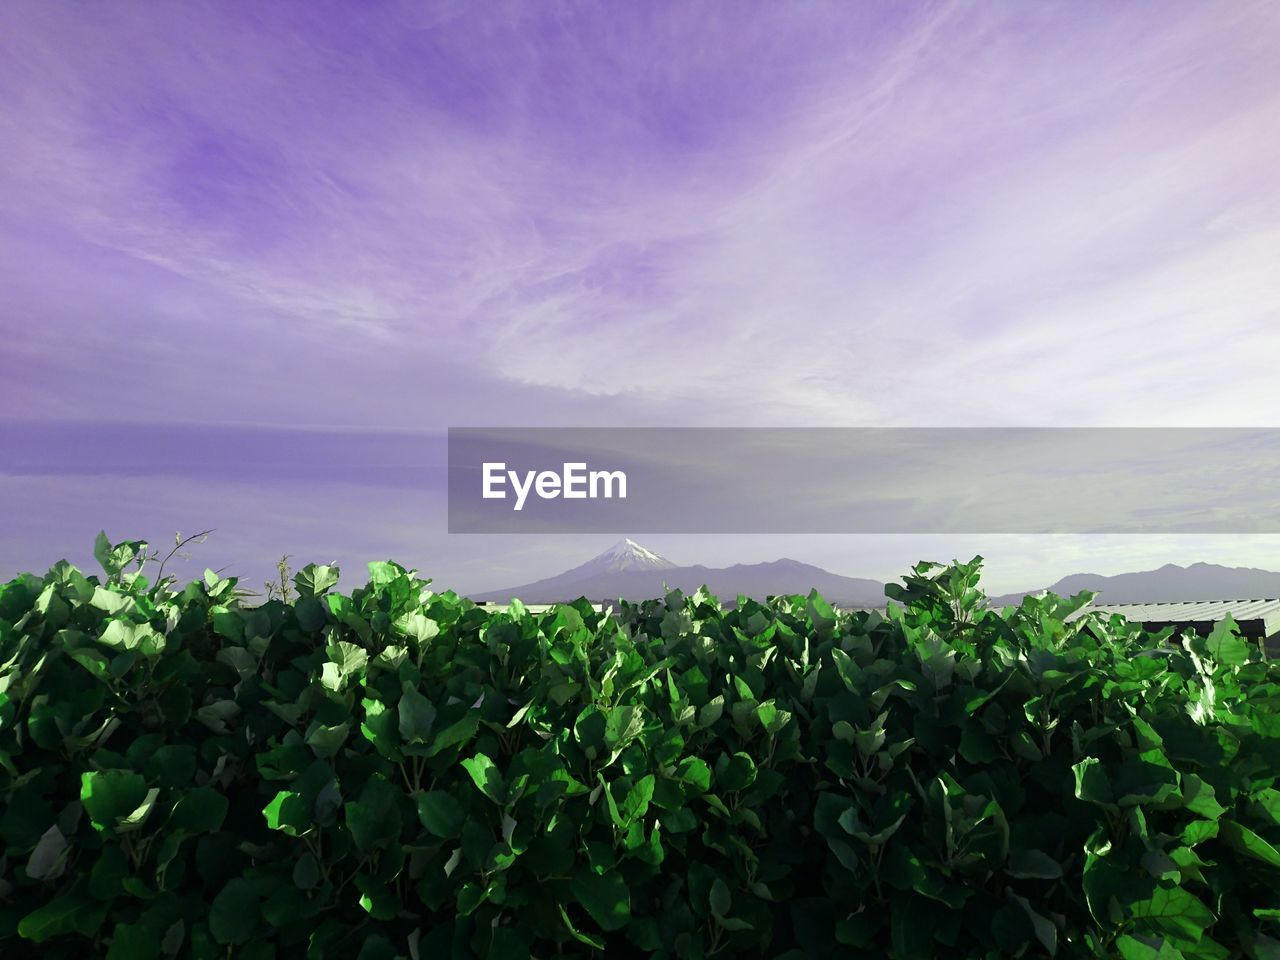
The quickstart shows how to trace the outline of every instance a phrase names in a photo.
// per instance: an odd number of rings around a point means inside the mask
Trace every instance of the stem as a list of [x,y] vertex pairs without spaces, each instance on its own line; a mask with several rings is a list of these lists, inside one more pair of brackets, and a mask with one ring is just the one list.
[[160,564],[157,574],[156,582],[157,586],[163,583],[163,574],[166,563],[184,546],[193,541],[199,540],[206,537],[216,531],[212,528],[178,541],[170,551],[163,559]]

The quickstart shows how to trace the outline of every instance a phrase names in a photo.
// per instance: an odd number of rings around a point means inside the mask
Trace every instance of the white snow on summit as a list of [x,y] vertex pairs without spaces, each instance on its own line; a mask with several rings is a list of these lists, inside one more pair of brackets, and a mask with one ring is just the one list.
[[645,548],[628,538],[623,540],[592,560],[584,566],[610,572],[617,572],[637,570],[656,570],[673,568],[677,565]]

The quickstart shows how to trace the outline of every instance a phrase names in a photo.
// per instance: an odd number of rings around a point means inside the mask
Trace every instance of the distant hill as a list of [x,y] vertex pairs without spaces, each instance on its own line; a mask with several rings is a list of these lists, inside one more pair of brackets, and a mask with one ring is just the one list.
[[[789,559],[719,568],[702,565],[678,565],[627,538],[586,563],[557,575],[521,585],[472,595],[474,600],[506,603],[514,597],[535,604],[565,602],[584,596],[594,602],[622,599],[639,600],[661,597],[669,587],[690,593],[703,586],[727,602],[741,594],[759,599],[776,594],[805,594],[815,588],[832,603],[846,607],[884,607],[887,603],[881,581],[840,576],[816,566]],[[1184,567],[1169,563],[1155,570],[1109,576],[1085,573],[1070,575],[1045,588],[994,596],[989,601],[995,606],[1020,603],[1023,597],[1049,591],[1067,598],[1084,590],[1096,591],[1098,603],[1146,603],[1182,601],[1280,598],[1280,572],[1251,568],[1197,563]]]
[[1107,576],[1095,574],[1076,574],[1062,578],[1048,588],[1009,594],[991,598],[991,602],[996,605],[1020,603],[1023,597],[1048,591],[1064,597],[1069,597],[1083,590],[1097,591],[1097,603],[1154,603],[1158,602],[1280,598],[1280,572],[1244,567],[1229,567],[1201,562],[1185,567],[1173,564],[1167,564],[1155,570]]
[[618,599],[639,600],[661,597],[666,589],[677,588],[689,593],[704,585],[723,600],[731,600],[739,595],[762,599],[768,595],[806,593],[815,588],[830,602],[845,606],[884,606],[884,585],[878,581],[840,576],[813,565],[787,559],[755,564],[739,564],[723,568],[677,565],[628,539],[581,565],[563,573],[531,583],[473,595],[476,601],[506,602],[515,597],[532,604],[564,602],[583,596],[595,602]]

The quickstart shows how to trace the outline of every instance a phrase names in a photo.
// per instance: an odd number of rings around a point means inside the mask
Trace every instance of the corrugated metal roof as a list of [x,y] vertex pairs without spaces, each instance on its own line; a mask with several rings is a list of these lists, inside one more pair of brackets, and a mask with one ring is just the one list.
[[1240,625],[1241,633],[1250,636],[1270,637],[1280,632],[1280,599],[1234,599],[1236,600],[1188,601],[1146,603],[1092,604],[1071,615],[1070,619],[1078,618],[1090,612],[1116,613],[1133,622],[1140,622],[1153,630],[1168,625],[1193,627],[1198,626],[1209,626],[1223,619],[1228,614]]

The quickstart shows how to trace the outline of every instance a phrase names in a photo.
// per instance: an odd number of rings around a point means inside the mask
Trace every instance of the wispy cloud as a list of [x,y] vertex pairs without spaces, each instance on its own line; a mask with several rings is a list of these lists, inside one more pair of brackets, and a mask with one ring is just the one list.
[[[711,9],[653,8],[644,16],[584,7],[566,16],[520,7],[447,13],[410,32],[394,9],[340,26],[287,6],[250,16],[238,6],[85,10],[13,5],[0,81],[7,98],[3,245],[27,276],[16,309],[47,308],[50,282],[70,283],[83,316],[125,282],[130,303],[88,319],[56,316],[9,348],[45,355],[49,328],[110,332],[88,342],[100,368],[127,351],[110,343],[169,341],[169,359],[186,352],[208,397],[185,396],[181,417],[217,419],[210,327],[245,352],[302,358],[250,392],[261,407],[291,406],[324,366],[335,403],[365,410],[357,395],[386,353],[469,368],[479,393],[494,381],[623,399],[611,410],[632,422],[653,415],[706,422],[939,422],[1006,422],[1233,420],[1272,389],[1250,383],[1273,350],[1274,270],[1280,227],[1280,86],[1267,58],[1280,18],[1271,5],[1124,7],[946,5],[913,9],[806,5],[803,14],[763,6],[729,24]],[[441,399],[428,376],[397,391],[432,417]],[[1241,365],[1233,386],[1203,376],[1206,349]],[[1151,388],[1175,382],[1194,385],[1152,403]]]

